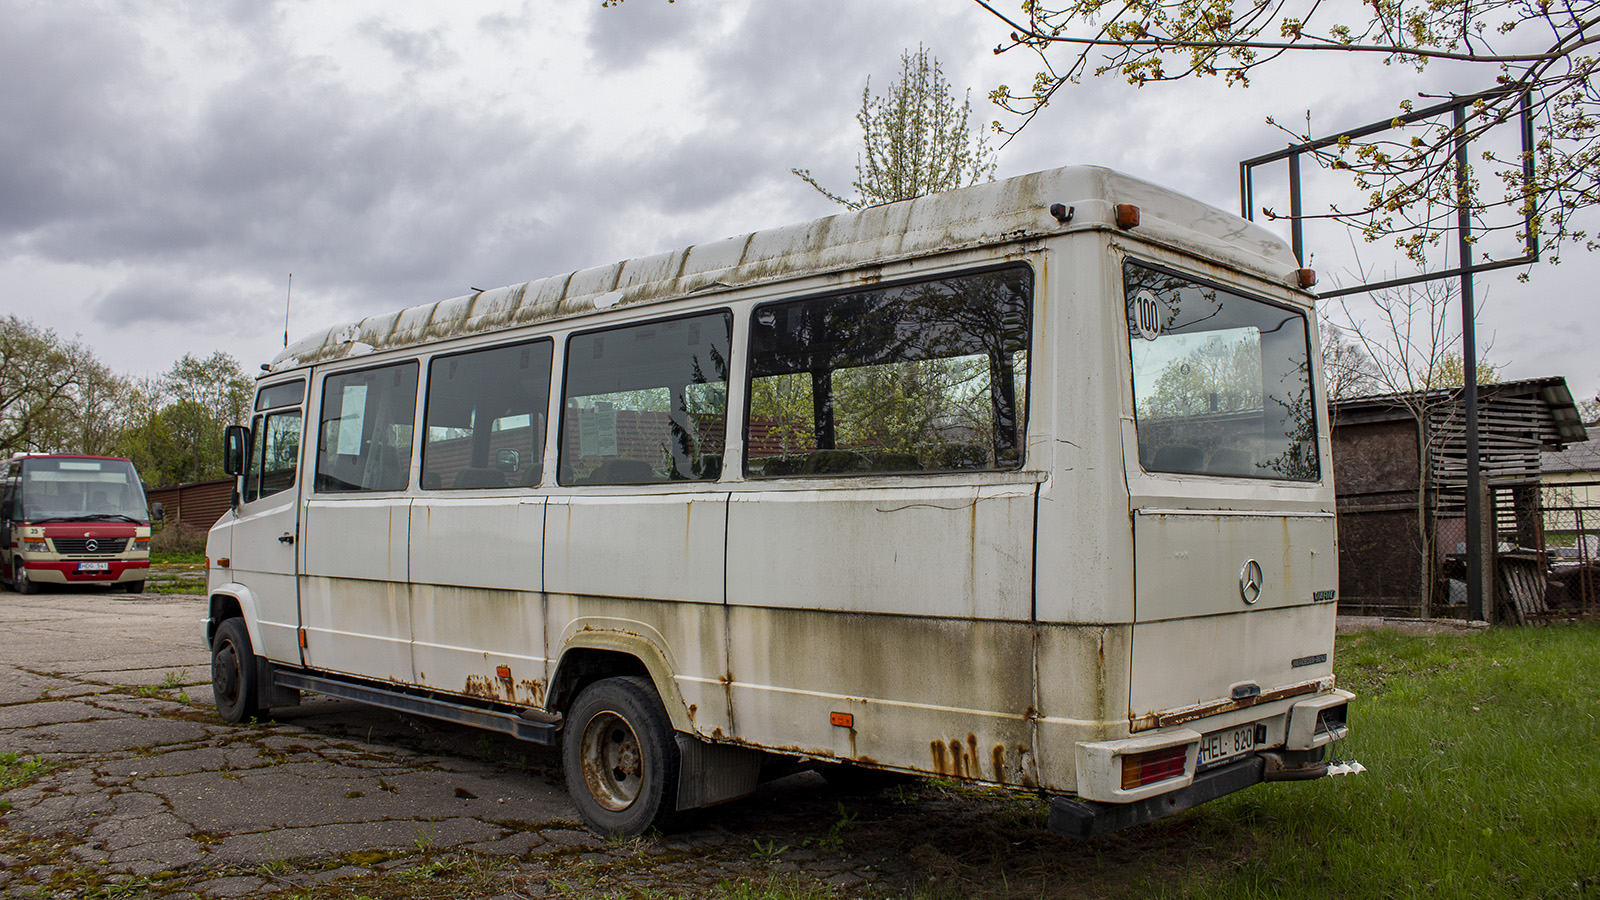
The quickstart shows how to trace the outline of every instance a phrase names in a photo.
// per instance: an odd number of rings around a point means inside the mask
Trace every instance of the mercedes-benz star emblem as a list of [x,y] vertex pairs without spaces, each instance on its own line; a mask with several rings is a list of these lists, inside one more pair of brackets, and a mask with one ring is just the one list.
[[93,539],[89,539],[86,543],[86,550],[89,552],[96,552],[99,548],[98,542]]
[[1248,559],[1240,572],[1240,591],[1243,601],[1247,604],[1254,604],[1259,598],[1262,590],[1264,577],[1260,564],[1255,559]]

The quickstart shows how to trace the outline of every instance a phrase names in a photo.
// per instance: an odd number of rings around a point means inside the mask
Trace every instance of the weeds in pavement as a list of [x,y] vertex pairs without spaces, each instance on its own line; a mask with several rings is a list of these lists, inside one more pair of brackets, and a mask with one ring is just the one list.
[[52,764],[36,758],[25,758],[15,752],[0,752],[0,792],[8,791],[30,782],[55,768]]

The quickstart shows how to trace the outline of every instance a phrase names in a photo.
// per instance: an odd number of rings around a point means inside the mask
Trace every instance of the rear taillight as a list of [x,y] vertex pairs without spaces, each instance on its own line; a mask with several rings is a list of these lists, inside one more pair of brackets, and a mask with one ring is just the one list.
[[1184,775],[1189,745],[1180,745],[1160,750],[1122,756],[1122,773],[1121,786],[1124,791]]

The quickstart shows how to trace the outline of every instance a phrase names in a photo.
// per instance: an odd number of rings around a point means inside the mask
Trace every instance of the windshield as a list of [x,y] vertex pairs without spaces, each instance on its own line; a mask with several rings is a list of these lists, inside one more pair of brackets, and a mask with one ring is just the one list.
[[1314,481],[1320,477],[1305,314],[1301,311],[1261,301],[1142,264],[1127,261],[1124,270],[1140,463],[1146,471]]
[[19,520],[28,522],[113,520],[145,522],[147,518],[144,493],[133,464],[125,460],[107,459],[43,459],[24,460],[20,488],[21,506]]

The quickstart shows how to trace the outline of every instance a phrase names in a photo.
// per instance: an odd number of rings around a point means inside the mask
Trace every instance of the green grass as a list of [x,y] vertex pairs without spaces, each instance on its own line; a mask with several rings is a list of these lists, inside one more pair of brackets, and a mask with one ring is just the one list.
[[151,565],[205,565],[205,556],[203,552],[164,552],[152,550],[150,557]]
[[23,785],[52,769],[52,765],[36,758],[25,758],[14,752],[0,752],[0,792],[4,792]]
[[1151,895],[1217,898],[1318,897],[1378,898],[1397,897],[1600,897],[1600,627],[1584,625],[1428,636],[1370,632],[1341,638],[1336,663],[1341,685],[1361,695],[1351,710],[1351,736],[1334,753],[1368,767],[1364,775],[1258,787],[1209,804],[1192,816],[1199,845],[1191,849],[1209,864],[1195,867],[1176,882],[1152,886]]
[[206,582],[199,580],[178,580],[180,581],[147,582],[145,590],[146,593],[162,595],[205,595],[207,588]]

